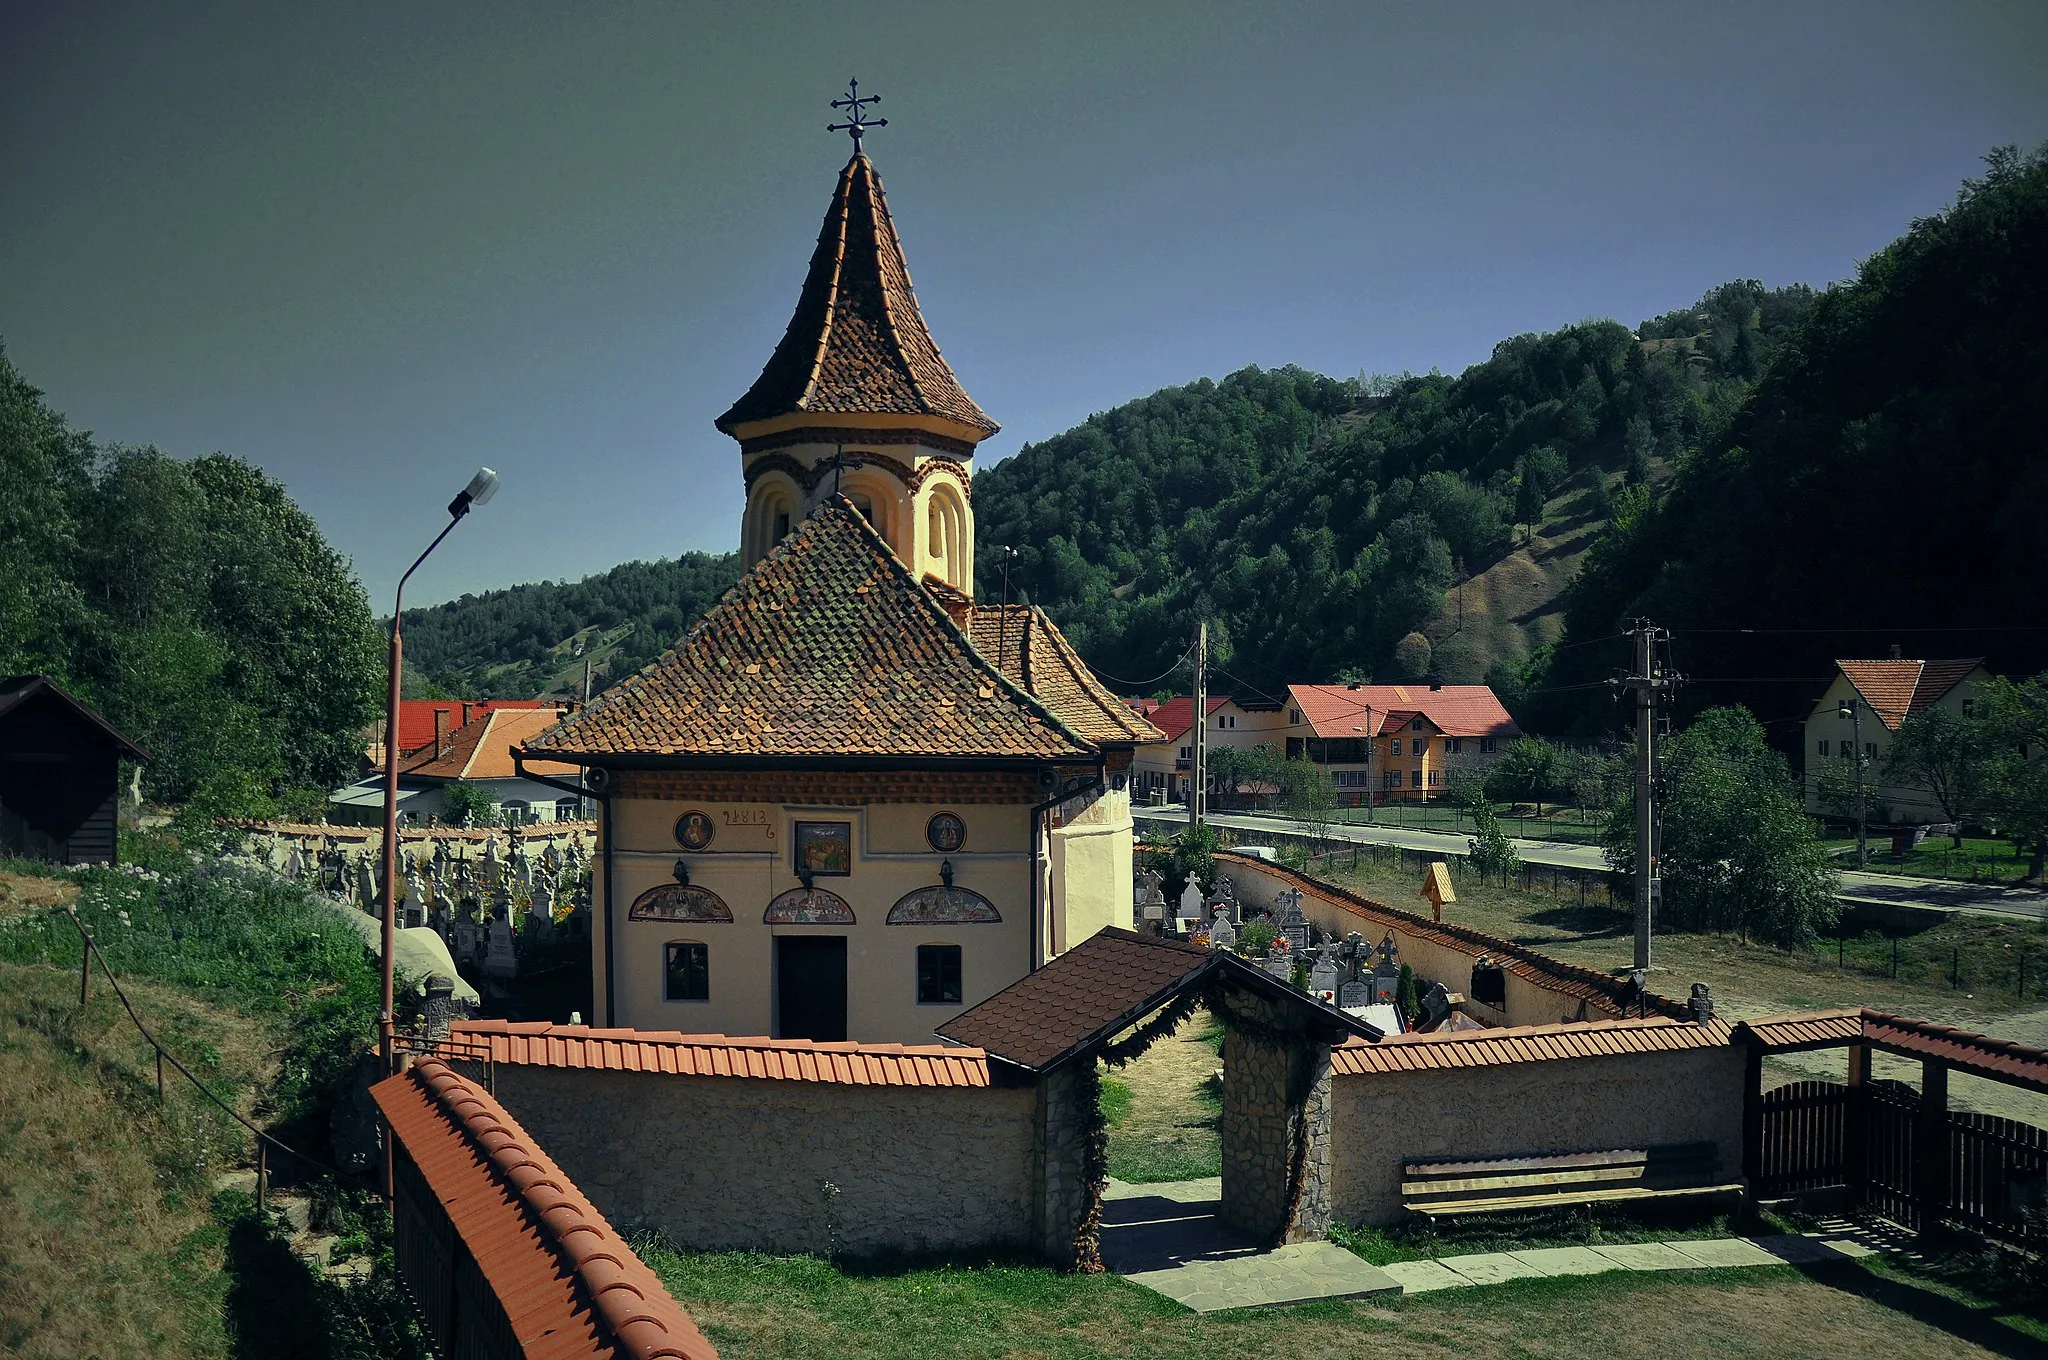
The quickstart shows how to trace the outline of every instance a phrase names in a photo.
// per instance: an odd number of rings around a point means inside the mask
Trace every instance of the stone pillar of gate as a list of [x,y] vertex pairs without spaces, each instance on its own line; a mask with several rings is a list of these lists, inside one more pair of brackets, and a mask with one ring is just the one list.
[[1278,1244],[1326,1237],[1330,1218],[1330,1047],[1324,1036],[1307,1032],[1297,1009],[1231,988],[1222,997],[1225,1027],[1221,1218],[1261,1243]]

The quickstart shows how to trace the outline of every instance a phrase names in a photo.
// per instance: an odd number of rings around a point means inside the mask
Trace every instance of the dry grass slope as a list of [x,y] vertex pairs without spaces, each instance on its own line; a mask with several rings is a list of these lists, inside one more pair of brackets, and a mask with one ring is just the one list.
[[[151,1053],[104,988],[82,1015],[77,1006],[77,976],[45,967],[0,967],[0,1268],[0,1352],[25,1357],[217,1357],[231,1353],[224,1317],[226,1232],[207,1210],[211,1187],[201,1166],[221,1167],[240,1156],[234,1137],[185,1098],[158,1111]],[[268,1061],[268,1044],[259,1023],[202,1006],[165,989],[132,982],[129,991],[146,1020],[221,1087],[246,1090]]]

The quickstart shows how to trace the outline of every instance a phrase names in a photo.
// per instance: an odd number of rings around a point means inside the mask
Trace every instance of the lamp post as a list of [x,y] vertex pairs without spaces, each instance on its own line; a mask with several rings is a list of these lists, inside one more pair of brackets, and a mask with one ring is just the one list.
[[384,831],[382,849],[382,891],[379,1038],[382,1063],[387,1073],[395,1068],[394,966],[396,889],[398,876],[398,784],[402,658],[401,616],[404,584],[470,509],[486,504],[498,490],[499,477],[491,468],[480,468],[465,488],[448,505],[450,521],[404,573],[395,592],[389,651],[389,684],[384,744],[385,772]]

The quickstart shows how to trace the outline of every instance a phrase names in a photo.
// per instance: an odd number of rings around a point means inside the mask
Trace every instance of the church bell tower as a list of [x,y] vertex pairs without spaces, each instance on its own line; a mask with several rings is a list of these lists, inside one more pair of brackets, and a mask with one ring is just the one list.
[[740,444],[747,499],[741,539],[742,568],[751,568],[824,498],[841,491],[857,505],[917,578],[931,577],[971,597],[974,579],[971,462],[976,445],[999,429],[963,390],[933,341],[919,310],[879,178],[855,131],[855,153],[840,174],[793,316],[757,381],[715,424]]

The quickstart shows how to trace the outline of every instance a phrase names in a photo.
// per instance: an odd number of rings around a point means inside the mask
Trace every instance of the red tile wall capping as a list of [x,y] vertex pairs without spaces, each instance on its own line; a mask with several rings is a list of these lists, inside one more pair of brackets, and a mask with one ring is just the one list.
[[[1268,873],[1377,927],[1395,927],[1474,957],[1484,953],[1510,972],[1548,991],[1585,1001],[1620,1019],[1625,992],[1622,983],[1606,974],[1548,958],[1511,941],[1451,922],[1439,923],[1270,863],[1222,850],[1218,857]],[[1648,1010],[1676,1019],[1689,1019],[1690,1011],[1687,1005],[1650,992]]]
[[451,1027],[449,1053],[477,1057],[486,1048],[495,1063],[692,1076],[714,1076],[872,1086],[970,1088],[990,1086],[987,1054],[979,1048],[776,1039],[497,1020],[457,1021]]
[[1109,926],[977,1006],[938,1027],[938,1034],[1031,1069],[1040,1070],[1148,1001],[1185,980],[1208,962],[1210,951]]
[[738,426],[795,412],[935,415],[988,435],[999,428],[967,395],[944,360],[921,315],[878,175],[866,155],[857,151],[841,174],[791,319],[782,338],[753,386],[715,424],[730,435]]
[[628,1360],[716,1360],[717,1352],[651,1271],[536,1143],[487,1093],[430,1057],[372,1087],[373,1098],[492,1289],[527,1360],[567,1360],[571,1357],[624,1357]]
[[610,755],[1059,759],[1094,759],[1100,750],[993,668],[846,497],[832,495],[730,589],[677,646],[525,746],[528,754],[572,758]]
[[1783,1014],[1743,1021],[1735,1027],[1735,1035],[1746,1040],[1753,1040],[1767,1051],[1842,1044],[1860,1039],[1863,1030],[1862,1011],[1854,1008]]
[[1353,1039],[1332,1050],[1332,1071],[1341,1076],[1503,1065],[1517,1063],[1725,1047],[1730,1041],[1731,1027],[1717,1019],[1701,1024],[1661,1017],[1640,1019],[1388,1036],[1377,1043]]

